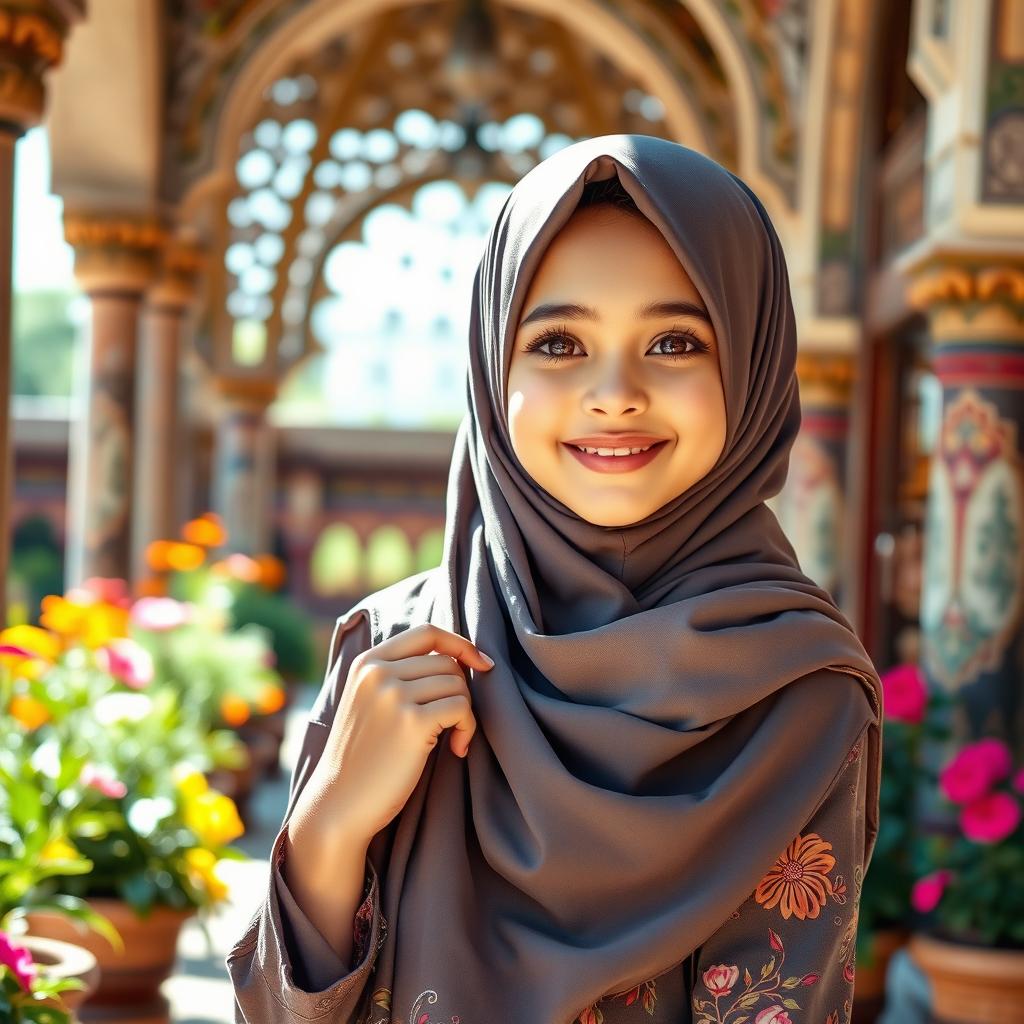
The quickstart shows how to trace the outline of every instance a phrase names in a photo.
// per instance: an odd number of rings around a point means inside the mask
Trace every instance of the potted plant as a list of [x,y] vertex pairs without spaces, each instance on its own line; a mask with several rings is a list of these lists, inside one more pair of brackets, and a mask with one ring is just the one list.
[[[229,844],[245,830],[231,800],[208,785],[204,771],[215,765],[224,738],[203,730],[204,719],[187,708],[179,689],[156,676],[152,659],[142,645],[124,635],[132,611],[97,596],[94,586],[91,601],[81,594],[49,603],[43,618],[54,629],[20,626],[0,633],[0,642],[25,654],[17,662],[4,664],[0,727],[13,741],[4,765],[12,819],[29,825],[42,819],[58,822],[68,855],[64,867],[32,882],[24,916],[30,934],[76,942],[96,954],[103,977],[89,1004],[130,1002],[158,1014],[165,1009],[157,988],[173,966],[178,931],[186,919],[224,899],[227,890],[215,871],[219,859],[246,857]],[[113,927],[86,932],[66,909],[84,903],[92,916],[87,924],[104,917]],[[87,873],[80,870],[79,856],[90,862]],[[210,939],[202,915],[198,923]]]
[[1024,773],[1020,765],[1014,766],[1010,748],[999,738],[986,737],[962,746],[943,766],[938,780],[945,804],[956,813],[954,827],[921,837],[917,847],[920,867],[912,893],[912,906],[923,918],[909,941],[908,952],[930,981],[936,1018],[969,1024],[991,1024],[1024,1019],[1024,837],[1021,807]]
[[7,1024],[77,1024],[77,1007],[95,988],[100,974],[95,957],[85,949],[67,943],[34,937],[15,939],[0,928],[0,1019]]
[[910,930],[907,920],[914,875],[910,852],[915,829],[914,810],[916,791],[922,781],[921,754],[922,740],[940,734],[930,722],[929,705],[938,706],[945,698],[940,693],[930,697],[924,674],[916,663],[897,664],[882,674],[884,716],[879,830],[871,862],[863,882],[859,911],[856,954],[857,980],[855,996],[860,1015],[866,1018],[877,1012],[884,995],[886,974],[892,954],[909,940]]

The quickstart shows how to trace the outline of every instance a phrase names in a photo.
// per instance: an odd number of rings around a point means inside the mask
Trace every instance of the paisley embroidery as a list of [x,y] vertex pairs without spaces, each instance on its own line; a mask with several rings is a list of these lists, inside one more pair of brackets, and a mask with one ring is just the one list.
[[830,852],[832,845],[815,832],[798,835],[759,883],[754,894],[757,902],[769,910],[778,906],[784,920],[794,915],[800,920],[817,918],[828,897],[834,895],[833,882],[828,875],[837,862]]

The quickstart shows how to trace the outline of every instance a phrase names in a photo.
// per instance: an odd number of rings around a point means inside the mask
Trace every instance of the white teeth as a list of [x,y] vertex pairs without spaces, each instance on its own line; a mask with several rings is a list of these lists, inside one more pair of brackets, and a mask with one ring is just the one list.
[[578,450],[592,454],[596,454],[604,456],[623,456],[637,453],[648,450],[653,444],[645,447],[629,448],[590,448],[577,445]]

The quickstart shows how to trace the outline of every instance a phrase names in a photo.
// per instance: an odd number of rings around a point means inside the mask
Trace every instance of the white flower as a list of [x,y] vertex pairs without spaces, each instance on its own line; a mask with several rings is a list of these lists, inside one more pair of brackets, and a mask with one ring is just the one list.
[[115,692],[105,695],[97,700],[93,706],[94,715],[100,724],[108,726],[124,720],[136,722],[145,718],[152,711],[152,701],[147,693]]

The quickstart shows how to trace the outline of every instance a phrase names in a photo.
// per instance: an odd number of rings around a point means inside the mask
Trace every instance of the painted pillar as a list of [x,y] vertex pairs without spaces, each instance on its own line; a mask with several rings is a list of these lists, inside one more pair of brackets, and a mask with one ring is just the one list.
[[142,311],[136,393],[136,430],[132,546],[132,580],[137,583],[149,574],[145,559],[146,547],[154,540],[175,538],[180,534],[182,505],[179,499],[180,468],[188,444],[179,413],[179,381],[186,332],[196,293],[196,278],[203,265],[203,256],[196,247],[173,242],[164,250],[159,276],[147,293]]
[[[83,0],[67,0],[61,3],[17,3],[0,1],[0,581],[7,581],[9,560],[10,510],[12,503],[12,432],[10,424],[12,277],[14,171],[15,144],[26,130],[41,123],[45,107],[44,74],[62,60],[64,40],[73,24],[82,18]],[[0,584],[0,625],[7,624],[6,587]]]
[[771,505],[797,553],[803,571],[841,604],[842,569],[845,550],[846,468],[853,372],[853,357],[842,353],[802,351],[798,354],[797,367],[802,416],[801,430],[792,448],[789,473],[784,487]]
[[1007,741],[1016,753],[1015,764],[1024,756],[1024,618],[1024,466],[1020,450],[1024,436],[1024,255],[947,254],[935,255],[916,268],[909,294],[911,303],[929,315],[933,344],[933,368],[944,389],[940,437],[931,463],[925,526],[921,609],[922,665],[930,683],[954,697],[950,722],[956,743],[991,735]]
[[267,417],[267,409],[276,394],[277,382],[262,378],[222,377],[214,381],[221,400],[216,422],[212,487],[214,511],[220,515],[228,533],[227,547],[232,551],[253,555],[269,552],[272,542],[275,465],[274,431]]
[[65,213],[65,236],[75,251],[75,278],[91,303],[85,379],[79,385],[82,403],[80,423],[71,433],[69,457],[69,519],[66,582],[72,586],[93,575],[130,579],[134,445],[136,355],[140,312],[143,296],[154,278],[157,256],[164,243],[164,230],[153,222]]

